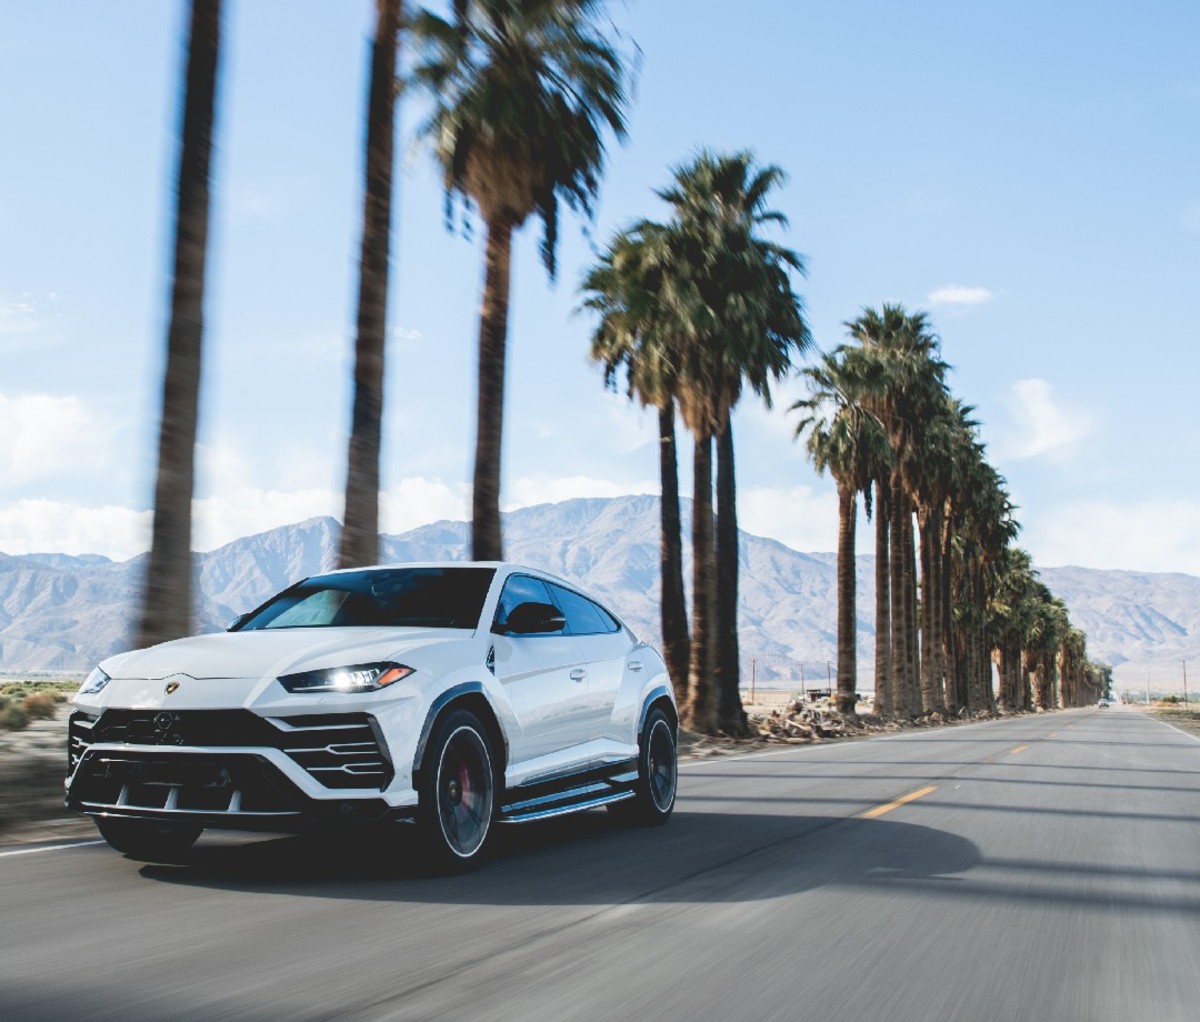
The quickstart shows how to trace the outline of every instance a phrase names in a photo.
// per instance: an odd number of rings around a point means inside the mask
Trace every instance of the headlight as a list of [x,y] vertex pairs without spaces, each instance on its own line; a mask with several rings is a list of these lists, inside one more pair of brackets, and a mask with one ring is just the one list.
[[277,680],[291,693],[339,692],[358,693],[378,690],[414,674],[414,669],[402,664],[384,662],[310,671],[282,676]]
[[91,672],[81,687],[78,694],[95,694],[100,692],[110,681],[110,677],[103,672],[99,667],[95,667]]

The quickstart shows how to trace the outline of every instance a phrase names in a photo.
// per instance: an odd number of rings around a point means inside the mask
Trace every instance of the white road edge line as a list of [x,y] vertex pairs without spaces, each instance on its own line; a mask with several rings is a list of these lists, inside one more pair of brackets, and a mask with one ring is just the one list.
[[105,844],[105,840],[97,839],[47,846],[42,846],[31,848],[0,851],[0,858],[22,855],[26,855],[81,847],[93,845]]
[[1200,736],[1195,735],[1186,731],[1167,721],[1157,718],[1151,718],[1152,719],[1176,731],[1182,735],[1195,741],[1200,742]]

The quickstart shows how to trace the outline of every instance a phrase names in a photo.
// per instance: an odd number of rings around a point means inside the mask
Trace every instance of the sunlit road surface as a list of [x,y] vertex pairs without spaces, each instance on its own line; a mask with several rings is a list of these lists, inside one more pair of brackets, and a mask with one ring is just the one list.
[[347,848],[297,839],[205,835],[187,866],[146,866],[95,844],[0,857],[0,1020],[418,1019],[965,1020],[1192,1022],[1200,1016],[1200,742],[1135,711],[1077,711],[865,741],[794,748],[685,766],[676,816],[664,830],[616,829],[604,813],[504,830],[493,861],[466,878],[434,879]]

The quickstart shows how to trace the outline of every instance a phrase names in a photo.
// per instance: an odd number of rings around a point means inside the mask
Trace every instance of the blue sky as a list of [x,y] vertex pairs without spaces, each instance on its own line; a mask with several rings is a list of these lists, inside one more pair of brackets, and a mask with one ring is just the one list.
[[[590,239],[575,219],[562,224],[559,281],[551,287],[537,259],[537,227],[530,225],[515,242],[503,505],[658,490],[653,418],[605,390],[586,356],[590,322],[575,314],[578,281],[601,243],[629,220],[663,213],[651,191],[699,147],[752,150],[790,175],[775,203],[792,221],[784,240],[807,257],[810,276],[801,286],[816,341],[831,348],[860,307],[893,300],[931,312],[959,396],[976,406],[993,461],[1008,479],[1036,562],[1200,573],[1200,432],[1194,411],[1200,338],[1195,302],[1200,290],[1200,8],[1176,2],[966,4],[917,0],[832,3],[642,3],[614,4],[614,18],[644,52],[627,147],[614,147]],[[133,553],[146,547],[165,315],[184,4],[163,0],[8,4],[0,34],[0,119],[9,154],[0,167],[0,550]],[[347,428],[359,217],[362,120],[371,4],[366,0],[228,0],[219,105],[197,516],[200,547],[315,514],[340,512]],[[390,532],[467,512],[473,438],[474,360],[481,268],[478,242],[445,230],[439,181],[412,138],[421,110],[402,104],[384,452],[384,527]],[[780,385],[774,412],[746,401],[736,416],[742,527],[804,550],[833,550],[837,532],[834,490],[804,462],[785,409],[802,391],[796,382]]]

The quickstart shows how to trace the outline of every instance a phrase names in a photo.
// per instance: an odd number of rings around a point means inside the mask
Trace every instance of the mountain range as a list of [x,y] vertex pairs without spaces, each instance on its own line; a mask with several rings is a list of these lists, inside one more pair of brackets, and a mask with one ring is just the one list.
[[[147,554],[117,563],[97,555],[0,554],[0,671],[85,672],[98,661],[131,646]],[[659,518],[657,497],[632,496],[608,499],[580,499],[512,511],[503,518],[506,557],[572,579],[596,594],[646,640],[658,643]],[[1145,682],[1158,691],[1180,688],[1184,660],[1200,661],[1200,577],[1067,567],[1039,569],[1044,582],[1067,603],[1073,622],[1087,633],[1091,658],[1115,665],[1118,686],[1140,690]],[[828,680],[836,653],[836,555],[798,552],[774,540],[740,532],[739,628],[744,680],[812,687]],[[327,516],[273,529],[194,556],[198,587],[196,614],[198,631],[215,631],[296,580],[335,565],[339,524]],[[381,562],[467,559],[470,527],[463,522],[442,521],[381,539]],[[857,563],[860,688],[872,688],[874,579],[873,558],[864,556]],[[685,578],[691,571],[685,543]],[[690,533],[684,506],[684,537]]]

